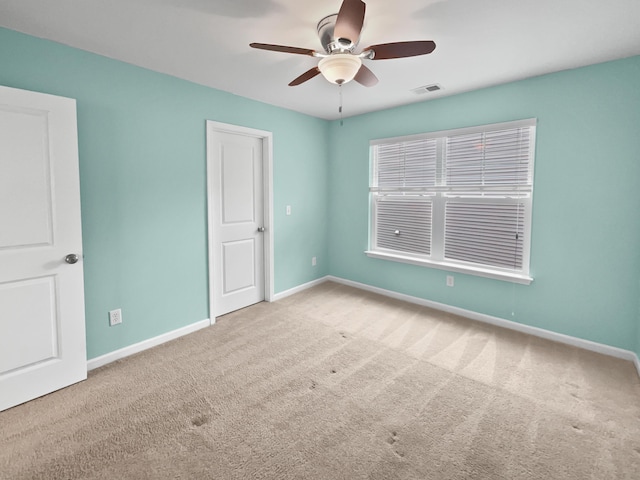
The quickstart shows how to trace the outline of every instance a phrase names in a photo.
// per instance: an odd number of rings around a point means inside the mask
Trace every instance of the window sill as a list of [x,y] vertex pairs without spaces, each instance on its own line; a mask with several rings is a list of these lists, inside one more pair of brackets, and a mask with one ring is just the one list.
[[446,262],[439,262],[383,252],[373,251],[368,250],[364,252],[368,257],[410,264],[449,271],[484,277],[499,280],[527,285],[534,281],[532,277],[525,275],[500,271],[479,267],[463,266]]

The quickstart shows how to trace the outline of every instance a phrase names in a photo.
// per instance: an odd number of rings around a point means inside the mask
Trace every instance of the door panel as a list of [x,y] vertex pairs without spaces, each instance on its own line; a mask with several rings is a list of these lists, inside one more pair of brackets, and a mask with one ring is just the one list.
[[[79,182],[75,100],[9,88],[0,86],[0,346],[0,410],[19,404],[86,378],[86,357]],[[73,265],[65,262],[65,256],[71,253],[77,254],[81,261]]]
[[222,193],[222,224],[227,224],[245,222],[255,222],[256,209],[255,200],[255,182],[259,180],[254,169],[255,153],[252,146],[223,145],[221,153]]
[[55,303],[55,279],[50,277],[0,284],[0,318],[13,318],[14,322],[22,326],[18,329],[12,329],[8,322],[3,322],[0,326],[0,374],[22,367],[28,367],[36,363],[56,357],[58,352],[58,342],[57,315]]
[[0,210],[0,248],[5,248],[44,244],[50,244],[52,239],[51,224],[51,204],[48,148],[48,126],[47,111],[3,106],[0,109],[0,141],[2,156],[3,172],[8,170],[11,174],[0,176],[0,189],[3,201],[7,201]]
[[238,241],[228,242],[222,244],[223,252],[224,278],[223,291],[223,295],[231,294],[242,289],[256,288],[255,255],[254,255],[256,247],[254,239]]

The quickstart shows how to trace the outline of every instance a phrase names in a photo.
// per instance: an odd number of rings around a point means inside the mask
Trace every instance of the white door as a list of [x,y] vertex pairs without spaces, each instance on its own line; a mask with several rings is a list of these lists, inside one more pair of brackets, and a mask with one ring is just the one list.
[[265,300],[265,233],[267,229],[265,225],[263,159],[264,152],[263,137],[217,130],[209,123],[207,139],[208,159],[210,261],[210,293],[212,297],[211,312],[212,319],[224,314]]
[[0,86],[0,411],[82,380],[86,378],[86,356],[79,181],[75,100]]

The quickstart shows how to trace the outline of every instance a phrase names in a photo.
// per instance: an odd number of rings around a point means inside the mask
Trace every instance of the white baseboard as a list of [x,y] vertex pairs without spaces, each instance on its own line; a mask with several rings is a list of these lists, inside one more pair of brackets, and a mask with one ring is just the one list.
[[[634,352],[542,329],[448,305],[404,294],[333,276],[326,276],[273,295],[272,301],[277,301],[325,282],[330,281],[389,297],[432,308],[474,320],[550,340],[633,362],[640,377],[640,360]],[[213,324],[208,318],[187,326],[92,359],[87,362],[87,369],[91,370],[188,334],[209,326]]]
[[88,360],[87,365],[87,370],[89,371],[115,361],[143,351],[188,334],[209,326],[213,323],[208,319],[206,319],[187,326],[171,331],[143,341],[103,355],[92,359]]
[[435,309],[485,323],[565,344],[606,355],[630,361],[634,363],[640,377],[640,360],[634,352],[547,330],[488,315],[483,314],[448,305],[411,296],[334,276],[328,276],[323,279],[331,281],[382,295]]
[[321,278],[320,278],[304,284],[298,286],[274,295],[272,298],[272,301],[277,301],[315,286],[325,282],[333,277],[326,276]]

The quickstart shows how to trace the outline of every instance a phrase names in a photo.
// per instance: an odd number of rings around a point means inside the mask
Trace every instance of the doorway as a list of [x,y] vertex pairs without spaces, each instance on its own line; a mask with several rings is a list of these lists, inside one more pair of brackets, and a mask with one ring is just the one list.
[[207,176],[208,222],[209,286],[209,312],[212,324],[217,317],[264,300],[271,301],[273,294],[272,163],[272,133],[239,126],[207,121]]

